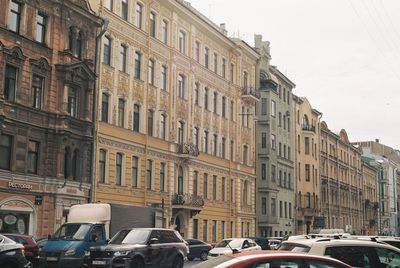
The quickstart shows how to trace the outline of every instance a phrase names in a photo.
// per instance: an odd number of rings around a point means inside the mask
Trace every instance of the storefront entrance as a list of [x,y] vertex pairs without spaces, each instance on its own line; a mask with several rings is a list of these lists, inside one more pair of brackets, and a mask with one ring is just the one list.
[[30,235],[34,235],[34,219],[35,215],[34,206],[30,201],[20,198],[17,197],[13,198],[8,198],[0,202],[0,233],[16,233]]

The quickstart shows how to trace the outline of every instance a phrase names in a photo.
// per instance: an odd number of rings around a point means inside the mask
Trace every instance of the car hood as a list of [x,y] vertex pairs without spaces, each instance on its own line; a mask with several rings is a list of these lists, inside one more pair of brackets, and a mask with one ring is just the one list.
[[[208,252],[211,254],[220,254],[218,255],[225,254],[233,254],[232,249],[228,248],[230,247],[227,247],[223,248],[214,248]],[[239,251],[240,251],[240,248],[235,248]],[[233,249],[235,249],[234,247]]]
[[90,248],[90,250],[95,251],[119,251],[134,250],[143,248],[147,247],[147,245],[139,244],[108,244],[108,245],[93,247]]
[[45,244],[42,249],[42,252],[59,252],[66,251],[70,249],[72,249],[79,250],[79,249],[84,247],[84,241],[68,240],[48,240]]
[[11,250],[20,249],[24,246],[22,244],[14,243],[7,243],[5,244],[1,244],[0,247],[0,253],[3,252]]

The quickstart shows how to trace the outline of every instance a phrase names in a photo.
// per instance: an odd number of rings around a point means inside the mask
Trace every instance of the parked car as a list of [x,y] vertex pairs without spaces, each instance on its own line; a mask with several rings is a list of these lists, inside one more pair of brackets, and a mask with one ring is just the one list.
[[269,244],[269,240],[267,238],[263,237],[247,237],[253,240],[260,246],[261,246],[262,250],[270,250],[271,248]]
[[393,246],[399,249],[400,249],[400,239],[399,237],[387,236],[350,236],[350,238],[356,239],[367,240],[383,242]]
[[189,239],[185,241],[188,243],[189,249],[188,260],[192,261],[193,260],[196,258],[198,258],[202,260],[203,261],[207,260],[209,251],[212,249],[212,246],[200,240],[194,239]]
[[257,245],[255,241],[251,239],[247,238],[232,238],[228,239],[224,239],[217,243],[214,248],[210,250],[208,257],[208,258],[212,258],[217,257],[221,255],[227,254],[238,253],[244,251],[252,251],[261,250],[261,246]]
[[298,252],[305,252],[311,254],[322,256],[327,256],[335,258],[354,267],[400,267],[400,250],[392,246],[382,242],[356,239],[343,239],[321,238],[315,239],[302,239],[290,241],[283,241],[278,250],[284,250]]
[[230,254],[211,259],[195,266],[192,268],[240,268],[244,267],[259,268],[279,268],[283,267],[298,268],[350,268],[350,266],[338,260],[331,258],[301,253],[270,251],[253,251],[251,252],[245,252],[237,254]]
[[269,240],[269,245],[272,250],[274,250],[278,249],[282,241],[283,240],[273,239],[269,239],[268,242]]
[[36,242],[32,236],[12,233],[13,234],[2,234],[9,238],[18,243],[23,245],[24,249],[24,254],[27,260],[31,262],[35,268],[37,266],[39,258],[39,248]]
[[116,267],[133,267],[137,268],[150,267],[161,267],[182,268],[189,252],[189,249],[185,242],[178,232],[170,229],[152,228],[135,228],[131,229],[124,229],[119,232],[109,241],[108,245],[95,247],[92,247],[85,253],[86,257],[84,263],[85,267],[107,268]]
[[0,235],[0,267],[3,268],[29,268],[31,267],[31,263],[26,259],[23,253],[24,249],[22,245],[17,243],[9,238],[3,235]]

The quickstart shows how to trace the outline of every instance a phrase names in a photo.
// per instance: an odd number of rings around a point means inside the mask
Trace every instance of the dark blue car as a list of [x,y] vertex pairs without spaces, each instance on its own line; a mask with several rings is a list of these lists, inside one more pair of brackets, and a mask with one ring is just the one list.
[[189,249],[189,253],[187,256],[190,261],[195,260],[193,259],[198,258],[204,261],[207,260],[208,256],[208,252],[212,249],[211,245],[204,242],[200,240],[194,239],[189,239],[185,241],[188,243]]

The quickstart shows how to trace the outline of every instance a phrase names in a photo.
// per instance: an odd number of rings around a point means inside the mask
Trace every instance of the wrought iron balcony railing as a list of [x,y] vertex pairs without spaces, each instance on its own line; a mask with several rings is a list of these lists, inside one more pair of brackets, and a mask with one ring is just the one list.
[[302,130],[306,131],[310,131],[315,132],[316,129],[315,126],[305,124],[302,126]]
[[242,97],[249,96],[251,96],[257,99],[261,98],[260,97],[260,93],[253,87],[247,87],[247,86],[242,88],[242,92],[241,93]]
[[172,199],[172,205],[177,205],[190,207],[201,208],[204,206],[204,200],[202,197],[195,195],[187,193],[183,193],[185,194],[175,194]]

